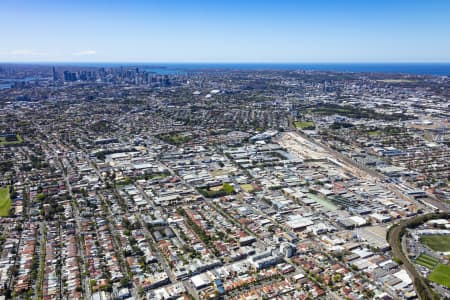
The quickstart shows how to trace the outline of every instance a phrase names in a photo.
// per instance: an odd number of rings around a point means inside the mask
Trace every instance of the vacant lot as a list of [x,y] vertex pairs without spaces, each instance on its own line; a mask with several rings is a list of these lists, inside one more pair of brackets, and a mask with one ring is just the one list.
[[450,266],[442,264],[439,264],[433,271],[428,278],[432,281],[447,287],[450,288]]
[[438,262],[439,261],[435,258],[428,255],[422,253],[415,261],[416,263],[425,267],[431,270],[435,267]]
[[422,243],[430,248],[435,251],[444,252],[449,252],[450,250],[450,236],[446,235],[426,235],[422,236],[421,237],[421,241]]
[[9,190],[9,187],[2,187],[4,188],[0,188],[0,217],[4,217],[9,215],[10,208],[11,206],[11,202]]
[[219,186],[210,187],[210,189],[208,190],[215,192],[222,190],[223,186],[221,185],[217,185]]
[[252,185],[250,184],[243,184],[239,186],[243,189],[241,190],[244,190],[246,192],[250,193],[254,191],[254,189]]

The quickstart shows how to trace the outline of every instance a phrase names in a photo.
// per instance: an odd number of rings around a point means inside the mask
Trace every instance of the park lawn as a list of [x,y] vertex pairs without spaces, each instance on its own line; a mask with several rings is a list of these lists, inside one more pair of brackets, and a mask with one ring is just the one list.
[[374,131],[369,131],[368,134],[370,136],[376,136],[380,134],[381,133],[377,130],[372,130]]
[[190,141],[195,137],[191,135],[183,133],[175,132],[171,132],[173,133],[166,133],[158,135],[157,137],[162,140],[170,144],[176,145],[178,146],[184,143],[186,143]]
[[422,253],[415,261],[416,263],[425,267],[431,270],[435,267],[438,262],[439,261],[435,258],[428,255]]
[[433,271],[429,276],[429,280],[450,288],[450,266],[442,264],[439,264]]
[[450,250],[450,236],[448,235],[422,235],[420,239],[421,242],[430,248],[435,251],[444,252],[449,252]]
[[9,186],[1,188],[0,189],[0,217],[4,217],[9,216],[9,214],[11,206],[11,201],[10,197]]
[[314,129],[315,127],[315,126],[314,122],[310,121],[295,121],[294,124],[297,129],[302,129],[300,130],[307,129]]

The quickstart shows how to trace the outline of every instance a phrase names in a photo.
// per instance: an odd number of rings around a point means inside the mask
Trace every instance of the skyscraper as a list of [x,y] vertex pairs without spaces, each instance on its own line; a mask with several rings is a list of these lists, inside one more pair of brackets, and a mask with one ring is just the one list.
[[53,81],[57,81],[58,79],[58,74],[57,74],[55,66],[53,66],[52,69],[52,73]]

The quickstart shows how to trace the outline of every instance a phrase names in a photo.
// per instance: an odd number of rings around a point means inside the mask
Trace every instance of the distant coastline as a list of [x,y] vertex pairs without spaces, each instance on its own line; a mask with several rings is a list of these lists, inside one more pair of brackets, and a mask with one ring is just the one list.
[[357,73],[383,73],[402,74],[425,75],[450,76],[450,63],[167,63],[145,62],[53,62],[30,62],[16,63],[0,62],[0,64],[17,64],[63,66],[92,67],[103,67],[138,66],[144,70],[162,75],[176,74],[199,71],[212,70],[220,71],[221,70],[242,70],[249,71],[253,70],[258,71],[264,70],[283,71],[293,71],[297,70],[312,71],[346,72]]

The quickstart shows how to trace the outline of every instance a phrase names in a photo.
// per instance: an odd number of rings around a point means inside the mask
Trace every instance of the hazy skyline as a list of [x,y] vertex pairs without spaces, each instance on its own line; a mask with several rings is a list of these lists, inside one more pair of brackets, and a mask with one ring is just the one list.
[[3,29],[0,47],[0,61],[5,62],[260,62],[450,62],[450,1],[352,1],[160,1],[86,1],[58,1],[4,0],[0,5],[0,25]]

